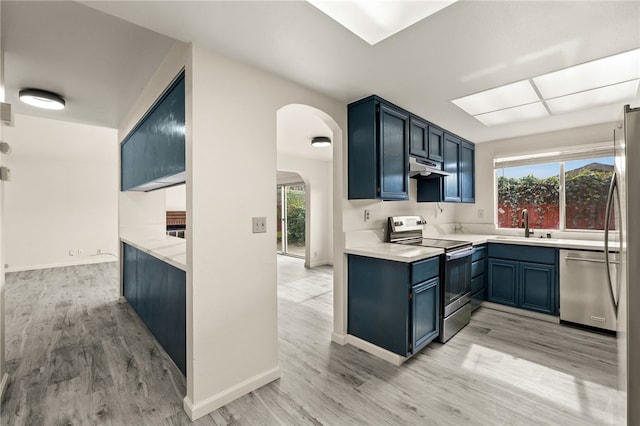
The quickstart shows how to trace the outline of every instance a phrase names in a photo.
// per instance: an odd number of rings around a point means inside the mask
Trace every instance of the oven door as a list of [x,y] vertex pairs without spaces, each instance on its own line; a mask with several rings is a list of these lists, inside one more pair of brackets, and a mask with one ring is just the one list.
[[472,256],[475,250],[473,247],[470,247],[446,253],[445,271],[444,276],[443,315],[447,317],[462,306],[470,301]]

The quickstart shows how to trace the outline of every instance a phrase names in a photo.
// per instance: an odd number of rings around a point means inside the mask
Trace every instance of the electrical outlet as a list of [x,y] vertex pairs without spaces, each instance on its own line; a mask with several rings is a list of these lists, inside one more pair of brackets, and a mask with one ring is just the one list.
[[370,211],[366,209],[364,211],[364,222],[368,222],[370,219]]
[[477,217],[480,219],[484,218],[484,209],[478,209],[477,212]]
[[96,254],[102,254],[102,250],[100,249],[96,249]]
[[77,255],[79,256],[83,255],[84,251],[83,253],[83,249],[78,249],[77,251]]
[[252,220],[252,225],[253,233],[266,233],[266,217],[253,217]]
[[433,211],[434,219],[438,217],[439,210],[436,207]]
[[69,249],[68,252],[69,256],[75,256],[75,250],[71,249]]

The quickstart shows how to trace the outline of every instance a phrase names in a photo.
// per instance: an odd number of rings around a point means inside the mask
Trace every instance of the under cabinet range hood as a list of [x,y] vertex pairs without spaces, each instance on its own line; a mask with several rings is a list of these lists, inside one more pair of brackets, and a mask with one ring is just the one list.
[[413,157],[409,157],[409,163],[410,167],[409,176],[413,178],[441,178],[446,176],[450,176],[451,174],[442,170],[438,168],[438,163],[427,160],[420,158]]

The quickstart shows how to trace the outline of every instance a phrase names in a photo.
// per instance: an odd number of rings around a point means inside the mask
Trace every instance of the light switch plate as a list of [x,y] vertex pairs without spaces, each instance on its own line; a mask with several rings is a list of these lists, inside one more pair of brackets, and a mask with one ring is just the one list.
[[266,217],[253,217],[252,220],[252,225],[253,233],[266,233]]

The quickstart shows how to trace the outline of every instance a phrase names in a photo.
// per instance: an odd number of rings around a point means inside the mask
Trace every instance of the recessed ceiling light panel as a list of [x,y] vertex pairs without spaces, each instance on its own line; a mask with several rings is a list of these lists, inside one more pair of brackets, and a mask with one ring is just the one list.
[[455,2],[456,0],[424,1],[355,0],[348,1],[322,0],[306,0],[311,4],[372,46],[391,36],[420,21]]
[[539,101],[538,96],[528,80],[524,80],[515,83],[509,84],[453,100],[451,101],[471,115],[476,115],[527,104]]
[[525,121],[545,117],[549,115],[544,105],[540,102],[536,102],[530,104],[501,110],[473,116],[478,120],[488,127],[521,121]]
[[544,99],[553,98],[636,79],[640,79],[640,49],[630,51],[574,66],[533,78],[535,84]]
[[35,107],[54,110],[60,110],[65,108],[65,100],[59,95],[55,93],[38,89],[22,89],[19,93],[19,98],[22,102]]
[[547,100],[546,101],[548,107],[553,114],[561,114],[573,111],[581,110],[620,102],[630,101],[634,99],[638,96],[638,88],[640,80],[634,80],[582,92]]

